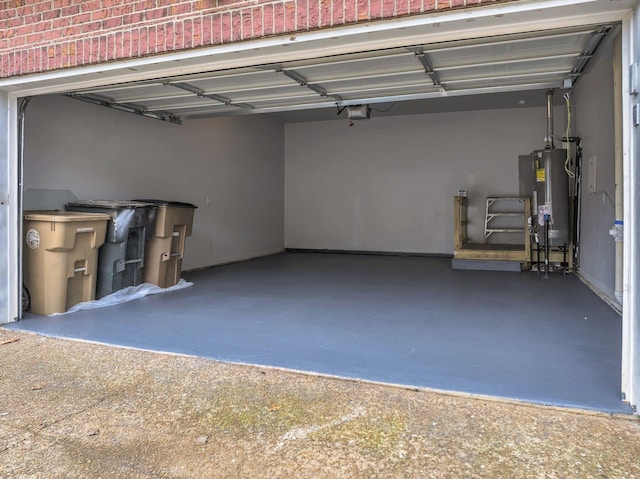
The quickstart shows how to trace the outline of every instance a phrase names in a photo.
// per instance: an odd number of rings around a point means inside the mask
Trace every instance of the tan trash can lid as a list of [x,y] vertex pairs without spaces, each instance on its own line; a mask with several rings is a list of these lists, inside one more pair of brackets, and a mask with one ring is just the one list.
[[112,219],[110,215],[103,213],[87,213],[83,212],[61,211],[24,211],[24,219],[30,221],[40,221],[57,222],[61,223],[68,222],[95,221],[107,220]]

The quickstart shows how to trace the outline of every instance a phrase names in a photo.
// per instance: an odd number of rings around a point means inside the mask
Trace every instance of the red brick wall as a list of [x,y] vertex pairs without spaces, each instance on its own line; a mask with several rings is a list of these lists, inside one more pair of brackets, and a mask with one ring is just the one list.
[[0,0],[0,78],[76,66],[144,56],[186,49],[350,24],[374,20],[513,0],[218,0],[95,0],[83,1],[61,0]]

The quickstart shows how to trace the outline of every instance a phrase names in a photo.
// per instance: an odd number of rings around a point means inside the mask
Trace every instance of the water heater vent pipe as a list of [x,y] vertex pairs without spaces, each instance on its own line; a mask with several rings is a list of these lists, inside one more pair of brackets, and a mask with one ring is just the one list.
[[546,92],[547,100],[547,126],[546,145],[545,149],[554,149],[555,147],[553,139],[553,100],[554,90],[549,88]]

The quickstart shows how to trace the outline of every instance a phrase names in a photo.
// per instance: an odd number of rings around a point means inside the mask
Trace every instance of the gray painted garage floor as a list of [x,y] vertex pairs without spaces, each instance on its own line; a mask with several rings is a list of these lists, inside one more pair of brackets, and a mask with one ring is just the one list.
[[127,347],[192,355],[226,361],[270,366],[352,378],[510,398],[539,403],[625,413],[632,411],[620,400],[621,317],[574,276],[552,275],[547,281],[535,273],[451,270],[449,259],[440,258],[288,253],[186,274],[195,286],[115,306],[54,317],[27,316],[9,328]]

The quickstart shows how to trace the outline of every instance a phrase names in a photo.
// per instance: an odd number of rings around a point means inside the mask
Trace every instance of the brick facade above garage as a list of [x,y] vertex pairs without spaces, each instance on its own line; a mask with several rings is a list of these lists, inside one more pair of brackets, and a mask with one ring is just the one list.
[[80,2],[69,0],[10,0],[0,2],[0,78],[4,78],[71,67],[146,56],[200,47],[211,46],[277,35],[290,34],[384,19],[506,2],[515,0],[257,0],[248,1],[228,0],[93,0]]

